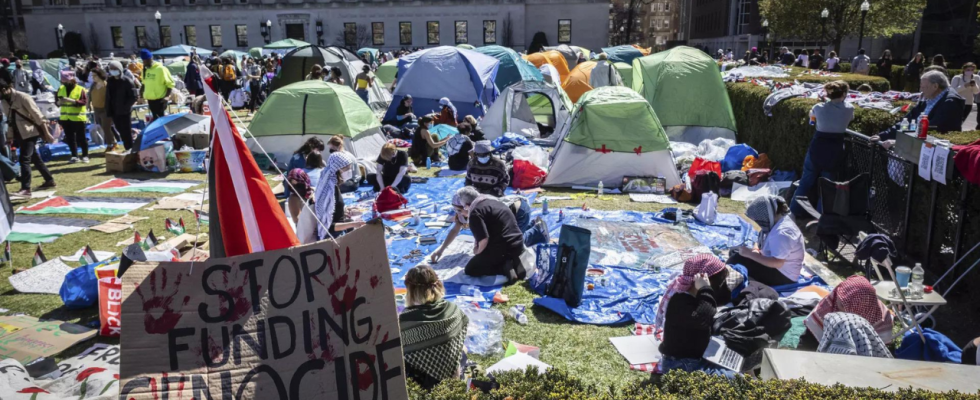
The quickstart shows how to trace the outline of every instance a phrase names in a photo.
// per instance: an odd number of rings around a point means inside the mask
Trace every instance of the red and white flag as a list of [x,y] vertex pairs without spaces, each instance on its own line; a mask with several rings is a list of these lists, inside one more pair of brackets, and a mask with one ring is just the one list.
[[212,207],[216,207],[220,222],[221,238],[226,257],[279,249],[300,245],[299,240],[289,225],[266,180],[226,110],[222,107],[221,98],[213,88],[214,77],[208,70],[202,69],[206,99],[212,115],[212,135],[210,168],[214,168],[214,184],[216,201],[211,201]]

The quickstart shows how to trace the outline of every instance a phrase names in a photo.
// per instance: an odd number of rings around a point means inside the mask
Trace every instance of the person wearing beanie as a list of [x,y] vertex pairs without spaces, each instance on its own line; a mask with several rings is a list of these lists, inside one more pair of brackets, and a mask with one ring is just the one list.
[[150,110],[155,120],[165,115],[168,104],[168,99],[174,87],[174,81],[168,68],[164,67],[161,63],[157,63],[153,61],[152,53],[146,49],[142,49],[139,56],[143,59],[142,95],[147,101]]
[[81,151],[81,162],[89,163],[88,154],[88,142],[86,138],[86,134],[88,99],[88,94],[84,87],[77,83],[75,72],[63,69],[60,73],[61,86],[56,94],[56,100],[60,107],[60,113],[59,122],[64,130],[65,142],[69,147],[71,155],[70,163],[75,163],[79,161],[79,148]]
[[465,180],[465,185],[474,187],[482,194],[490,195],[498,197],[502,197],[506,189],[510,182],[510,177],[507,169],[507,165],[501,160],[491,154],[494,150],[489,140],[482,140],[475,143],[473,149],[473,155],[467,167],[467,172]]
[[133,146],[133,141],[131,115],[132,109],[137,100],[137,85],[135,79],[128,77],[127,71],[119,61],[110,61],[108,69],[108,78],[106,82],[106,91],[105,108],[107,116],[111,119],[116,132],[122,140],[126,150],[130,150]]
[[31,198],[31,187],[32,165],[37,168],[45,182],[37,189],[46,189],[56,187],[55,181],[36,151],[35,143],[39,136],[48,141],[52,141],[48,131],[48,122],[30,95],[13,89],[10,82],[0,79],[0,107],[2,107],[3,114],[9,116],[6,122],[8,129],[8,141],[20,149],[18,160],[21,168],[21,190],[14,195],[21,197]]

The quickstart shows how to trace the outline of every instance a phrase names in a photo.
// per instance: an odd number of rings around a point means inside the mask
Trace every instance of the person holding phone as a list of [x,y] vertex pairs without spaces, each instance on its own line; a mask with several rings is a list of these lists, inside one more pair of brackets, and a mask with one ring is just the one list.
[[[975,95],[980,94],[980,78],[976,74],[976,64],[969,62],[962,66],[963,73],[952,78],[951,87],[965,100],[962,120],[965,121],[973,109]],[[977,120],[980,125],[980,114],[978,114]]]

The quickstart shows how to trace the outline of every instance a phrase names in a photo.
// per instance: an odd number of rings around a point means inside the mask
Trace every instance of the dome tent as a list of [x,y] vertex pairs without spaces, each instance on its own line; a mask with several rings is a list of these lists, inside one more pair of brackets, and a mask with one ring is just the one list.
[[350,82],[352,77],[356,76],[356,72],[344,56],[327,49],[312,45],[294,48],[282,57],[281,64],[271,84],[271,90],[275,91],[279,88],[304,80],[314,65],[319,65],[326,68],[335,67],[340,68],[344,82]]
[[[487,140],[492,140],[502,136],[504,132],[511,132],[520,134],[533,139],[540,138],[535,109],[540,108],[546,109],[549,120],[556,133],[568,122],[571,110],[571,102],[560,87],[541,81],[521,81],[505,89],[497,100],[490,108],[480,124]],[[555,133],[544,139],[547,143],[553,145],[558,137]]]
[[540,71],[534,66],[522,58],[518,53],[511,49],[501,46],[492,45],[477,48],[476,51],[497,59],[500,63],[495,80],[495,83],[499,91],[503,91],[512,85],[521,81],[530,80],[542,81],[543,77]]
[[615,62],[613,65],[619,73],[622,80],[624,86],[632,88],[633,69],[632,65],[620,62]]
[[438,103],[440,98],[447,97],[452,101],[458,112],[459,120],[468,115],[481,118],[488,107],[492,106],[499,93],[494,83],[499,64],[499,60],[477,52],[448,46],[441,46],[421,52],[416,58],[404,57],[399,60],[399,77],[392,101],[385,116],[384,121],[395,119],[396,106],[407,95],[411,95],[414,100],[413,109],[420,115],[442,109]]
[[635,92],[625,87],[610,86],[595,89],[586,93],[574,107],[570,122],[557,134],[558,144],[552,155],[548,175],[543,186],[566,187],[577,185],[597,186],[600,181],[608,188],[620,187],[624,176],[664,176],[668,187],[681,183],[666,134],[651,106]]
[[287,163],[292,153],[312,136],[319,136],[325,143],[333,134],[345,137],[345,149],[355,155],[369,171],[373,171],[374,162],[386,140],[382,133],[380,124],[370,109],[351,88],[322,81],[300,81],[273,91],[255,115],[248,129],[254,138],[248,142],[250,149],[259,151],[258,143],[270,154],[275,156],[277,163],[283,165]]
[[622,45],[618,46],[608,47],[602,49],[603,52],[607,54],[608,60],[615,62],[620,62],[628,64],[632,64],[633,60],[650,54],[643,54],[640,50],[633,46],[629,45]]
[[568,95],[572,102],[577,102],[583,94],[597,87],[612,86],[622,86],[622,80],[617,70],[607,61],[588,61],[579,64],[571,71],[566,81],[563,81],[562,88]]
[[565,58],[569,69],[574,69],[578,64],[580,57],[585,57],[585,52],[580,48],[576,46],[571,46],[564,44],[551,47],[544,47],[544,51],[557,51]]
[[730,101],[715,60],[700,50],[689,47],[682,46],[636,59],[633,63],[633,89],[650,103],[659,116],[669,138],[674,141],[683,141],[697,145],[704,139],[726,138],[734,140],[736,135],[736,125]]
[[396,59],[392,59],[380,65],[375,72],[375,75],[380,82],[386,87],[390,87],[395,80],[398,69],[397,70],[398,60]]
[[565,82],[567,80],[570,71],[568,63],[562,54],[557,51],[550,51],[535,53],[527,55],[525,59],[536,67],[540,68],[543,65],[547,64],[552,66],[558,72],[561,82]]

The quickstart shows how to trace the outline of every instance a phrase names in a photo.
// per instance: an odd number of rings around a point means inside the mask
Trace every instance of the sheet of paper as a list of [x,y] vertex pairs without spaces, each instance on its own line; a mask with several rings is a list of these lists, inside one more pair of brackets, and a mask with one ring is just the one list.
[[649,203],[651,202],[663,204],[677,204],[677,201],[673,199],[670,195],[664,194],[631,193],[629,195],[631,201],[636,202],[645,202]]
[[123,231],[132,228],[132,226],[128,224],[123,224],[107,222],[90,228],[89,229],[97,231],[104,233],[114,233]]
[[790,187],[793,183],[789,181],[771,181],[760,183],[754,186],[748,186],[737,183],[733,183],[731,198],[733,200],[747,202],[764,195],[771,195],[778,196],[780,190]]
[[492,286],[502,284],[506,282],[506,278],[502,276],[472,277],[464,274],[465,266],[473,256],[472,252],[474,244],[474,238],[471,236],[459,236],[453,242],[444,252],[442,258],[436,263],[432,263],[430,257],[425,257],[420,261],[418,265],[427,265],[433,268],[442,281],[445,282],[483,286]]
[[943,146],[936,146],[932,162],[932,179],[942,184],[947,184],[946,180],[950,148]]
[[[60,259],[66,262],[78,262],[82,255],[84,251],[84,247],[82,247],[72,255],[65,256],[61,256]],[[107,260],[115,256],[115,252],[101,251],[96,250],[95,253],[96,258],[100,261]]]
[[552,367],[524,353],[517,353],[517,354],[504,358],[499,362],[490,367],[486,370],[487,374],[517,370],[520,371],[524,371],[529,366],[533,366],[537,367],[539,373],[543,373],[548,369]]
[[929,182],[932,178],[931,170],[935,146],[927,142],[922,144],[918,166],[918,170],[919,176]]
[[659,362],[662,356],[659,351],[660,342],[656,340],[655,335],[633,335],[635,336],[613,337],[609,338],[609,340],[617,350],[627,361],[631,365],[652,363]]
[[58,294],[66,275],[73,269],[59,259],[53,259],[29,269],[10,276],[8,279],[14,289],[21,293],[31,293]]
[[419,194],[415,196],[416,198],[421,200],[428,199],[429,199],[429,196],[424,194]]
[[110,223],[121,224],[133,224],[133,223],[149,219],[148,217],[140,217],[128,215],[124,215],[124,216],[109,220],[110,221],[106,221]]

